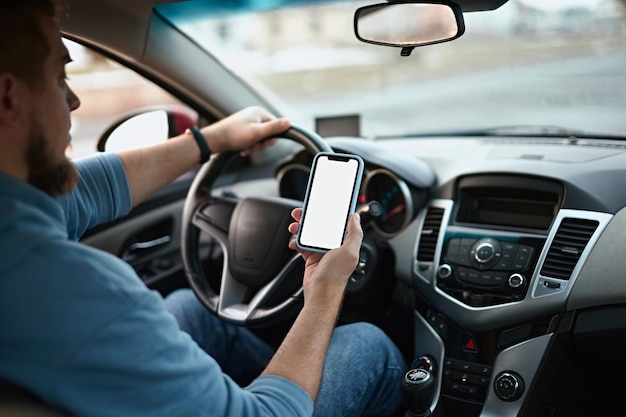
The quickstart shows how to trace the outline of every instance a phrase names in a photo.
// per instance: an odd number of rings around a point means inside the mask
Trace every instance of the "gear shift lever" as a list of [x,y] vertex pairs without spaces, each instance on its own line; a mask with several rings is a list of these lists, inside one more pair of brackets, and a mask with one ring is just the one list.
[[[402,379],[402,386],[403,402],[408,411],[408,417],[427,417],[431,415],[430,408],[435,390],[435,378],[431,368],[427,369],[429,366],[419,367],[424,364],[423,359],[416,367],[406,372]],[[433,364],[428,358],[426,362],[431,365]]]

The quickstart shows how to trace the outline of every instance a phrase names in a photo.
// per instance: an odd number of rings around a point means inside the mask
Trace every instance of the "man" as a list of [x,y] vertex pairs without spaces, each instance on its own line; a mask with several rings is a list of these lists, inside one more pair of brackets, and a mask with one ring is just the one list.
[[[77,416],[303,416],[380,416],[393,414],[399,406],[399,381],[405,365],[397,349],[380,330],[366,323],[334,327],[347,281],[356,264],[362,236],[358,215],[352,216],[344,245],[324,255],[305,252],[304,306],[275,354],[246,330],[222,323],[202,308],[188,290],[180,290],[164,301],[158,294],[147,289],[129,266],[116,257],[75,242],[87,228],[122,215],[159,188],[199,163],[204,145],[187,133],[157,146],[115,154],[105,154],[72,163],[64,154],[69,141],[70,115],[81,103],[67,84],[64,67],[71,59],[61,40],[53,5],[47,0],[16,0],[0,2],[0,143],[0,340],[0,377],[29,390],[48,403]],[[284,132],[290,125],[259,108],[248,108],[200,131],[211,152],[240,149],[246,154],[269,144],[259,140]],[[295,209],[289,231],[295,234],[302,209]]]

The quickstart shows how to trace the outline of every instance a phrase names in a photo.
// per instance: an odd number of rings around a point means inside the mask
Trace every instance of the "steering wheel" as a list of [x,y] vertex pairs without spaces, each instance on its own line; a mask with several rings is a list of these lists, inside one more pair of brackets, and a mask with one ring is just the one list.
[[[204,306],[223,320],[242,326],[267,325],[279,320],[301,304],[301,273],[297,278],[300,284],[290,286],[286,283],[303,264],[302,256],[287,247],[291,236],[287,229],[292,220],[290,214],[291,210],[302,205],[302,201],[273,197],[258,197],[240,198],[232,196],[217,196],[211,194],[211,188],[230,161],[239,157],[236,151],[227,151],[216,155],[200,168],[188,192],[183,210],[182,237],[182,254],[185,273],[192,289],[197,297]],[[201,231],[211,236],[222,247],[223,259],[219,292],[214,290],[202,269],[200,251],[200,239]],[[322,151],[332,152],[332,148],[317,134],[299,127],[293,126],[280,136],[298,142],[313,154]],[[298,288],[285,296],[283,287]]]

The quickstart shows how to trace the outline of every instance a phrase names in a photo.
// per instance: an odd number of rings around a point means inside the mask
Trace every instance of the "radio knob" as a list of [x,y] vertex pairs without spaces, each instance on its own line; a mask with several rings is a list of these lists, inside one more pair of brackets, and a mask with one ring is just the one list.
[[491,268],[498,262],[502,255],[502,246],[498,240],[491,238],[484,238],[477,241],[470,250],[470,254],[472,265],[475,269],[482,270],[486,270]]
[[444,264],[438,267],[438,274],[439,278],[444,279],[445,279],[449,278],[452,274],[452,269],[450,265],[448,264]]
[[483,242],[479,244],[476,248],[474,254],[474,260],[482,264],[482,263],[486,263],[493,259],[496,253],[496,249],[491,242],[487,241],[488,242]]
[[524,286],[525,282],[525,278],[522,274],[518,273],[515,273],[511,274],[508,280],[508,284],[511,288],[516,289],[517,289]]

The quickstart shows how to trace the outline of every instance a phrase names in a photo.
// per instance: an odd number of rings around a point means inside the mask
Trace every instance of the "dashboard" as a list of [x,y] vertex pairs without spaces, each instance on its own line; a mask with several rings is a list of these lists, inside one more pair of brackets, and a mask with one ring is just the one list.
[[[335,151],[359,154],[366,162],[359,202],[365,213],[372,203],[381,204],[378,214],[367,219],[366,235],[393,252],[393,275],[414,295],[414,327],[413,346],[415,358],[427,355],[437,366],[434,371],[440,382],[432,405],[444,415],[459,413],[469,416],[517,415],[523,408],[535,403],[539,410],[568,410],[569,415],[577,415],[576,403],[556,395],[547,400],[541,391],[551,384],[559,383],[575,392],[586,389],[555,380],[553,375],[565,371],[553,368],[557,362],[567,370],[582,359],[578,355],[607,355],[587,342],[608,326],[617,332],[607,338],[624,333],[623,323],[593,316],[599,307],[612,308],[626,301],[626,266],[622,256],[616,254],[616,246],[625,247],[622,229],[626,203],[626,147],[623,142],[501,137],[475,138],[448,137],[371,140],[344,137],[327,139]],[[275,170],[281,196],[303,199],[311,156],[299,151],[282,162]],[[559,346],[570,346],[573,337],[577,353],[552,359]],[[572,362],[563,366],[564,357]]]
[[[328,141],[336,152],[343,151],[359,154],[366,161],[358,202],[361,208],[373,202],[379,204],[378,212],[371,219],[371,232],[380,240],[386,241],[403,231],[415,217],[427,198],[429,190],[435,182],[434,173],[429,166],[422,161],[407,156],[399,158],[394,152],[387,151],[376,143],[346,138],[335,138]],[[276,169],[276,177],[279,184],[280,197],[303,200],[306,189],[312,156],[307,152],[299,152],[284,160]],[[367,210],[364,215],[370,215]],[[355,145],[357,150],[352,150]]]

